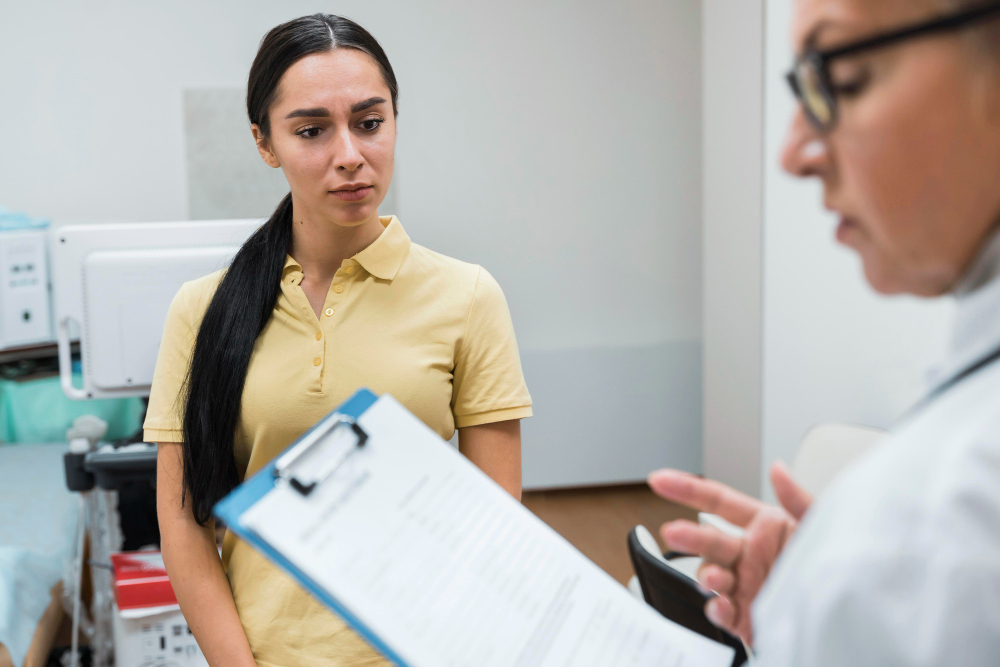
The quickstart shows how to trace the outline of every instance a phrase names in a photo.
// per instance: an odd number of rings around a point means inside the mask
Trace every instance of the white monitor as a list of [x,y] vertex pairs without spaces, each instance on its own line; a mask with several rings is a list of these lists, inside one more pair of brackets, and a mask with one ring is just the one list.
[[[54,314],[62,388],[68,397],[79,400],[148,395],[164,325],[170,302],[183,283],[225,267],[248,236],[263,222],[259,219],[239,220],[73,225],[52,229],[50,239]],[[82,385],[74,384],[70,344],[79,335],[82,370]]]

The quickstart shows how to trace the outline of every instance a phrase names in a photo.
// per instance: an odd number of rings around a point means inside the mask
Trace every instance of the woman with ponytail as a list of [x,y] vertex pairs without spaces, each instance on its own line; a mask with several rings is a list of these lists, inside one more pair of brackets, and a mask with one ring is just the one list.
[[283,171],[291,189],[270,218],[243,246],[227,269],[184,285],[173,301],[165,326],[145,426],[145,440],[160,443],[157,493],[163,557],[181,608],[210,664],[285,667],[304,665],[377,665],[385,661],[346,626],[257,553],[227,533],[220,558],[214,541],[213,505],[245,477],[254,473],[361,386],[392,394],[446,440],[458,429],[460,451],[514,495],[520,497],[520,419],[532,414],[510,318],[501,289],[484,269],[439,255],[411,242],[397,217],[377,215],[393,172],[398,90],[392,68],[377,41],[359,25],[341,17],[318,13],[282,24],[265,35],[248,77],[247,108],[252,131],[263,161]]

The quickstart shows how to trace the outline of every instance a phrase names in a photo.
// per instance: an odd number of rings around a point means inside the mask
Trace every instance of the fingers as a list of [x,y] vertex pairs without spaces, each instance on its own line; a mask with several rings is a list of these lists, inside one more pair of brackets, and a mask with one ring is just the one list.
[[740,596],[750,600],[755,598],[795,528],[795,521],[782,509],[775,507],[769,507],[758,514],[754,521],[748,529],[744,541],[744,551],[741,557],[739,571],[739,580]]
[[707,618],[715,625],[739,637],[749,646],[753,646],[753,633],[749,615],[746,610],[738,607],[729,599],[724,597],[715,597],[706,604],[705,613]]
[[724,596],[731,596],[735,590],[736,584],[736,577],[732,570],[720,566],[716,564],[711,564],[705,563],[699,568],[698,577],[699,583],[705,588]]
[[812,496],[795,482],[790,472],[783,462],[778,461],[772,466],[770,472],[771,482],[777,497],[783,508],[797,520],[801,519],[812,503]]
[[724,597],[715,597],[706,604],[705,613],[709,620],[715,625],[731,632],[735,632],[735,622],[737,617],[737,613],[735,608],[730,600]]
[[718,482],[703,479],[685,472],[671,469],[664,469],[652,473],[648,480],[650,487],[659,495],[667,499],[699,510],[716,514],[733,524],[743,527],[749,523],[762,504],[759,500],[746,495]]
[[700,555],[705,561],[729,567],[733,566],[739,558],[742,546],[740,539],[728,536],[713,528],[701,526],[690,521],[678,520],[663,525],[661,529],[661,536],[669,549],[688,554]]

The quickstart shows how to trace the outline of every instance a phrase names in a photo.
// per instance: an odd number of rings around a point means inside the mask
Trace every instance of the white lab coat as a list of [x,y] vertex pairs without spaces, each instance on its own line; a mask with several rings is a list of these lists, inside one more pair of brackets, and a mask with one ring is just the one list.
[[[880,446],[847,468],[815,503],[777,563],[753,607],[753,616],[758,664],[767,667],[955,666],[1000,665],[1000,360],[969,377],[908,418]],[[938,374],[942,382],[1000,346],[1000,233],[994,237],[957,291],[957,320],[948,361]]]

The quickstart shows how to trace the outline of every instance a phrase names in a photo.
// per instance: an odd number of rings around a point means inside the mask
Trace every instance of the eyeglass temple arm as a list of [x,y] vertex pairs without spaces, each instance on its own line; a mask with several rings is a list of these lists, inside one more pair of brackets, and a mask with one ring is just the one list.
[[862,51],[884,46],[913,37],[957,28],[995,13],[1000,13],[1000,2],[996,2],[927,23],[911,26],[895,32],[878,36],[846,46],[825,51],[819,51],[814,55],[825,61]]

